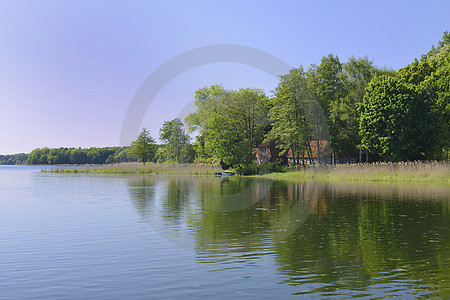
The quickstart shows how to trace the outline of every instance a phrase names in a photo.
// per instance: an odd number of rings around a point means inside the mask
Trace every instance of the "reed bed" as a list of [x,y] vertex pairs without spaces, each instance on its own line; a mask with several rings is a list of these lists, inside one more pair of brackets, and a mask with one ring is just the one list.
[[[284,173],[274,173],[256,176],[271,179],[294,180],[320,180],[343,181],[380,181],[389,182],[393,181],[416,182],[438,182],[450,184],[450,162],[421,162],[416,162],[382,163],[360,164],[349,164],[325,165],[314,167],[301,168],[297,170]],[[73,168],[59,168],[47,170],[42,170],[43,172],[60,173],[94,173],[117,174],[169,174],[192,175],[212,175],[216,172],[223,171],[219,165],[205,164],[177,164],[147,163],[145,166],[141,163],[120,163],[109,165],[90,165]]]
[[450,183],[450,162],[422,162],[418,161],[416,162],[382,163],[360,164],[327,165],[302,169],[285,173],[275,173],[264,175],[261,177],[273,179],[286,179],[290,180],[305,179],[330,180],[343,181],[394,181],[427,182],[437,182]]
[[60,168],[41,170],[42,172],[57,173],[93,173],[116,174],[163,174],[208,175],[221,170],[220,166],[209,164],[172,164],[152,163],[148,163],[144,166],[142,163],[117,163],[119,164],[103,165],[89,165],[78,167]]

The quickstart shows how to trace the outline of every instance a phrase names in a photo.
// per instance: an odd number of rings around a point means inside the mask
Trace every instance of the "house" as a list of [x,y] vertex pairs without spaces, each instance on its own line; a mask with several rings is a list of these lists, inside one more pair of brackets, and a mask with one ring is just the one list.
[[[320,162],[325,164],[340,163],[354,163],[358,161],[356,157],[335,157],[327,140],[319,140],[319,144],[314,140],[309,142],[312,154],[310,158],[309,152],[307,151],[299,157],[301,163],[310,164],[318,162],[319,150],[320,148]],[[270,162],[278,162],[282,165],[291,165],[294,161],[294,157],[291,149],[284,151],[278,148],[276,141],[271,141],[266,143],[262,143],[252,150],[254,155],[255,155],[257,164],[266,164]]]
[[282,165],[288,165],[289,161],[289,158],[292,158],[292,152],[290,149],[287,153],[283,153],[283,150],[279,149],[274,141],[271,141],[267,143],[262,143],[252,150],[253,155],[255,155],[257,164],[266,164],[270,162],[278,162]]

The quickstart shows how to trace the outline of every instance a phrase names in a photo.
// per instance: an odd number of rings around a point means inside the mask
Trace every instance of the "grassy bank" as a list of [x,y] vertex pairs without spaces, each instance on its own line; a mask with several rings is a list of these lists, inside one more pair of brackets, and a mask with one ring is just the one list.
[[315,167],[309,167],[305,169],[283,173],[274,173],[257,176],[270,179],[291,180],[318,180],[341,181],[381,181],[390,182],[394,181],[399,182],[438,182],[450,184],[450,163],[446,162],[407,162],[403,163],[385,163],[363,164],[349,164]]
[[87,173],[110,174],[170,174],[193,175],[209,175],[222,170],[220,166],[204,164],[171,164],[147,163],[145,166],[141,163],[120,163],[120,164],[89,166],[78,168],[60,168],[44,170],[40,170],[43,172],[54,173]]

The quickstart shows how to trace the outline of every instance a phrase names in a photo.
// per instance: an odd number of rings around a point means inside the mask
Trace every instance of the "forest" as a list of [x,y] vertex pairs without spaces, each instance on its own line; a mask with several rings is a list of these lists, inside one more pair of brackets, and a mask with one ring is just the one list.
[[0,155],[0,165],[18,165],[22,164],[35,165],[62,165],[109,164],[142,161],[185,163],[192,163],[195,158],[195,151],[189,140],[189,136],[184,129],[181,120],[177,119],[164,123],[160,131],[160,140],[164,143],[158,145],[150,135],[147,129],[143,128],[142,132],[137,139],[131,146],[121,147],[110,147],[70,148],[65,147],[55,148],[36,148],[29,154]]
[[94,147],[88,148],[64,148],[38,148],[33,150],[28,156],[24,164],[41,165],[78,164],[104,164],[135,161],[135,160],[128,156],[128,147],[108,147],[98,148]]
[[288,74],[282,75],[272,98],[267,97],[261,90],[246,88],[235,91],[225,89],[219,84],[197,90],[195,98],[197,110],[185,119],[190,130],[198,132],[195,145],[198,158],[217,157],[223,166],[249,170],[254,162],[251,150],[261,142],[276,141],[279,148],[286,152],[291,150],[295,164],[300,164],[300,158],[307,152],[311,153],[311,141],[316,141],[319,146],[321,141],[327,141],[335,155],[357,156],[362,149],[386,161],[443,160],[450,159],[450,53],[450,34],[446,30],[441,41],[419,59],[397,71],[377,67],[367,57],[361,58],[351,57],[344,63],[335,55],[324,56],[319,64],[314,64],[306,69],[301,66],[290,70]]
[[28,154],[24,153],[20,153],[18,154],[4,155],[0,155],[0,165],[17,165],[24,164],[28,157]]

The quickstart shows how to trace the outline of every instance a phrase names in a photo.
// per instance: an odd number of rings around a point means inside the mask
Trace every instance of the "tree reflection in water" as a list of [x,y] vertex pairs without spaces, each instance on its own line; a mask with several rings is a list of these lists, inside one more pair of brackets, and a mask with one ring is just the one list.
[[151,177],[130,180],[130,195],[142,218],[162,234],[181,246],[193,247],[199,262],[213,264],[218,269],[240,268],[253,265],[261,258],[268,255],[275,259],[281,282],[299,287],[298,293],[318,293],[322,296],[344,294],[362,296],[376,294],[377,289],[393,295],[410,294],[435,297],[450,298],[450,248],[449,187],[431,185],[345,184],[318,182],[286,182],[244,178],[188,177]]

